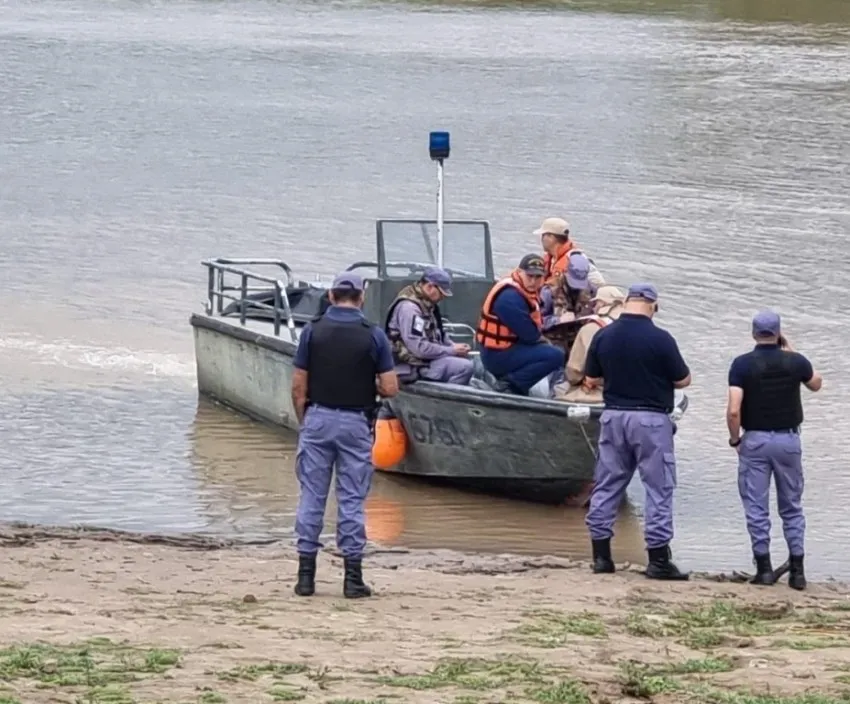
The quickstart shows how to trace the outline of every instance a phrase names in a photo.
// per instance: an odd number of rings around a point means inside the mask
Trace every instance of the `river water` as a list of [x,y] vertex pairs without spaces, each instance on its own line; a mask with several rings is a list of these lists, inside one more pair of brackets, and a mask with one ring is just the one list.
[[[490,219],[497,266],[504,270],[538,244],[530,232],[550,214],[568,217],[578,240],[613,281],[653,280],[663,296],[658,322],[675,333],[694,373],[690,410],[680,428],[676,555],[690,568],[746,568],[750,556],[724,422],[726,368],[733,356],[749,348],[748,321],[755,310],[771,305],[782,312],[788,335],[826,376],[824,391],[806,400],[808,548],[811,575],[850,577],[843,547],[849,536],[850,472],[843,445],[850,434],[845,263],[850,252],[850,6],[841,0],[788,3],[711,0],[688,2],[582,2],[533,5],[333,2],[114,2],[0,0],[0,477],[0,519],[100,525],[142,530],[288,535],[294,515],[293,438],[197,399],[188,314],[201,309],[206,277],[198,261],[209,256],[281,256],[299,271],[329,274],[373,253],[375,217],[432,217],[434,184],[425,142],[430,129],[451,129],[454,149],[447,167],[447,217]],[[372,538],[396,546],[587,555],[587,538],[579,512],[510,503],[378,476],[368,510]],[[618,558],[641,558],[639,517],[631,512],[618,526]],[[784,555],[779,526],[774,525],[775,552]],[[643,491],[633,484],[638,513]]]

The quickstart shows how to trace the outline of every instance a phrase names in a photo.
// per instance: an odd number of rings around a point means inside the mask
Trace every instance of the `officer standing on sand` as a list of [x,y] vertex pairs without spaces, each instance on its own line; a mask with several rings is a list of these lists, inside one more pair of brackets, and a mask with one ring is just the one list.
[[691,382],[690,372],[672,335],[654,324],[652,318],[658,307],[658,293],[653,285],[645,283],[630,286],[620,318],[596,333],[591,342],[585,368],[586,381],[591,388],[602,384],[605,409],[601,417],[595,480],[586,520],[591,535],[594,573],[613,573],[615,569],[610,544],[617,513],[634,472],[638,471],[646,492],[645,517],[645,536],[649,559],[646,574],[648,578],[670,580],[687,580],[689,575],[681,572],[671,560],[670,543],[673,537],[673,495],[676,484],[673,423],[669,415],[674,407],[674,389],[686,388]]
[[368,322],[361,312],[365,288],[361,276],[346,272],[336,277],[329,293],[331,305],[323,316],[313,321],[302,331],[293,364],[292,402],[300,425],[296,461],[300,492],[295,528],[299,558],[298,578],[294,593],[300,596],[309,596],[315,593],[316,556],[322,545],[319,540],[323,527],[324,514],[334,468],[336,472],[335,490],[338,505],[337,545],[344,557],[344,596],[350,598],[371,597],[371,589],[363,582],[361,562],[366,543],[364,504],[370,487],[373,470],[371,418],[376,404],[376,396],[391,397],[399,391],[389,340],[382,330]]
[[804,484],[800,430],[803,419],[800,384],[815,392],[821,389],[822,378],[807,358],[795,351],[781,333],[780,316],[771,310],[757,313],[752,322],[752,335],[757,344],[753,350],[736,358],[729,369],[727,420],[730,446],[736,448],[739,456],[738,486],[746,517],[756,569],[752,584],[772,585],[775,581],[770,555],[769,495],[771,474],[776,485],[778,507],[789,552],[789,586],[798,590],[805,589],[804,558],[805,519],[802,507],[802,496]]

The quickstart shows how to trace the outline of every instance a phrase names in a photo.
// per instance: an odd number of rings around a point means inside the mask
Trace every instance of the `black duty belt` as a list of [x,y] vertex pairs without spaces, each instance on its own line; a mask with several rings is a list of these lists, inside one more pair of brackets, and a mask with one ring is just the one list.
[[313,403],[309,403],[307,407],[310,408],[310,407],[324,410],[328,410],[336,412],[352,413],[357,414],[362,414],[368,417],[374,412],[374,409],[345,407],[336,407]]
[[768,429],[764,429],[750,428],[752,429],[743,428],[744,432],[762,432],[782,434],[800,434],[800,430],[799,426],[794,428]]
[[652,412],[664,414],[670,414],[674,409],[663,409],[656,407],[626,407],[606,405],[604,410],[627,412]]

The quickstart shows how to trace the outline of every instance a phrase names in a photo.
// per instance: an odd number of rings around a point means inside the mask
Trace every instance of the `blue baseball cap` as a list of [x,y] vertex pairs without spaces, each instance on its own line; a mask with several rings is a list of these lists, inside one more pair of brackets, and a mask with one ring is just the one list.
[[566,281],[568,286],[573,289],[580,290],[584,290],[590,287],[589,278],[591,267],[589,259],[583,253],[576,253],[568,256],[568,264],[566,272]]
[[545,263],[542,257],[536,254],[526,254],[521,260],[518,267],[520,270],[532,276],[541,276],[545,275]]
[[752,323],[752,333],[754,337],[772,337],[780,335],[781,325],[780,315],[770,310],[758,312],[753,318]]
[[452,296],[451,285],[452,287],[452,278],[448,272],[438,267],[427,267],[423,273],[422,280],[438,287],[445,296]]
[[656,302],[658,299],[658,293],[656,287],[650,283],[638,283],[630,286],[627,295],[627,299],[640,298],[649,302]]
[[363,291],[364,289],[363,278],[357,274],[350,272],[343,272],[335,277],[331,286],[331,289],[359,291]]

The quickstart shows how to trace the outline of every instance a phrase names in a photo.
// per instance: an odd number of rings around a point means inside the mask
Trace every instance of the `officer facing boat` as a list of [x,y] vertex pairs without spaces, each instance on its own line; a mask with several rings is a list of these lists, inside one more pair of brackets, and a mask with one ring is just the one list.
[[320,540],[331,479],[336,469],[337,527],[337,545],[344,557],[344,596],[348,598],[370,597],[372,591],[362,580],[362,557],[366,544],[364,506],[373,474],[371,421],[376,405],[376,396],[393,397],[399,390],[389,341],[383,331],[367,321],[361,311],[364,294],[363,279],[354,273],[346,272],[336,277],[329,292],[330,306],[324,314],[305,327],[301,334],[293,363],[292,400],[300,426],[295,467],[300,489],[295,528],[299,557],[298,578],[294,593],[300,596],[309,596],[315,593],[316,556],[322,545]]
[[773,311],[762,311],[752,319],[752,335],[756,343],[754,350],[736,357],[729,369],[727,419],[729,443],[738,453],[738,487],[745,513],[756,569],[752,584],[771,585],[777,580],[770,559],[770,536],[769,497],[771,475],[776,485],[778,508],[789,553],[789,586],[798,590],[805,589],[804,558],[805,519],[802,507],[802,496],[804,485],[800,429],[803,419],[800,384],[815,392],[822,387],[822,377],[807,358],[795,351],[781,332],[781,317]]
[[593,488],[586,520],[592,541],[594,573],[611,573],[615,571],[610,542],[617,513],[634,472],[638,471],[646,491],[645,536],[649,559],[646,574],[648,578],[670,580],[687,580],[689,575],[680,571],[671,560],[670,543],[673,537],[673,495],[676,484],[676,469],[674,449],[674,426],[669,414],[674,410],[674,389],[686,388],[691,382],[691,374],[672,335],[654,324],[652,319],[658,308],[658,293],[653,285],[644,283],[630,286],[620,317],[593,336],[585,367],[586,382],[591,388],[602,384],[605,409],[600,419],[600,433]]

